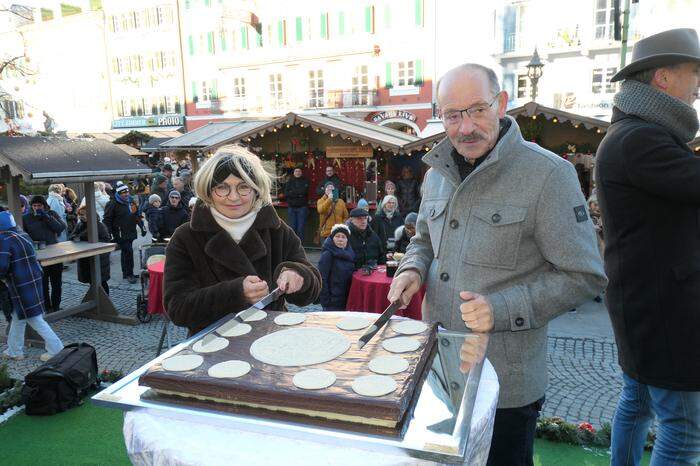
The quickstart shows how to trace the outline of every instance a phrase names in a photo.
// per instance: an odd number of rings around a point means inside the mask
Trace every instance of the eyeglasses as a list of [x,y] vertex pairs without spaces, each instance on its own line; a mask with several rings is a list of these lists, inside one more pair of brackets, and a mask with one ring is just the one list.
[[[232,188],[230,184],[224,183],[220,183],[213,188],[213,192],[220,197],[227,197],[230,195]],[[234,187],[239,197],[244,197],[248,196],[252,193],[253,189],[249,184],[241,183]]]
[[483,121],[488,116],[487,112],[497,100],[501,93],[498,93],[489,104],[485,103],[477,104],[466,109],[458,110],[452,110],[442,113],[441,118],[445,126],[454,126],[461,123],[465,114],[474,122]]

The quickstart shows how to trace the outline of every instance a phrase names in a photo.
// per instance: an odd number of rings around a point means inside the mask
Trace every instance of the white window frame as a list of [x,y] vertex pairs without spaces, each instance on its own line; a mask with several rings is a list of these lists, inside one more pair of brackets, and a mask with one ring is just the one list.
[[[594,7],[594,40],[612,40],[614,33],[614,9],[613,0],[595,0]],[[598,20],[599,13],[604,13],[605,18],[605,22],[601,24]],[[603,1],[605,2],[605,8],[599,8],[598,2]]]
[[284,87],[283,76],[281,72],[270,73],[268,79],[268,85],[271,107],[275,109],[283,108],[284,104]]
[[321,108],[325,107],[325,85],[323,71],[322,69],[308,70],[309,86],[309,91],[308,108]]
[[369,69],[368,65],[356,65],[352,78],[352,106],[362,106],[370,104],[370,92]]
[[516,99],[526,99],[528,94],[529,83],[529,79],[527,74],[517,74],[515,81]]

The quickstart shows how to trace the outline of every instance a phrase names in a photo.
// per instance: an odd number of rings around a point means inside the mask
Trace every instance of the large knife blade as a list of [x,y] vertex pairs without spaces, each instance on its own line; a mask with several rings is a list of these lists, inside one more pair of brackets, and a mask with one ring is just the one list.
[[372,324],[358,340],[359,349],[361,349],[378,333],[401,306],[401,301],[397,300],[389,305],[376,321]]

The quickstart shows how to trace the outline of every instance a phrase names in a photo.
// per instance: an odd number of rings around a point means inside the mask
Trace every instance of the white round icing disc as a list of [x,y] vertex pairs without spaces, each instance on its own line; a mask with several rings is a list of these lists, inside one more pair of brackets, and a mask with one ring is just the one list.
[[216,378],[235,378],[240,377],[246,374],[251,370],[251,366],[248,362],[237,360],[230,360],[213,365],[208,370],[208,376]]
[[406,337],[396,337],[382,341],[382,347],[386,350],[393,353],[400,353],[409,352],[417,350],[420,346],[420,342],[414,338]]
[[397,385],[394,379],[385,375],[369,375],[360,377],[354,380],[352,384],[352,389],[360,395],[374,397],[384,396],[396,390]]
[[332,385],[336,380],[336,375],[331,371],[324,369],[308,369],[310,370],[305,370],[298,373],[293,377],[293,384],[298,388],[310,390],[314,390],[326,388]]
[[347,351],[350,347],[350,340],[338,332],[322,328],[300,327],[283,330],[266,335],[254,341],[250,348],[250,354],[256,359],[264,363],[284,367],[313,365],[333,360]]
[[[267,313],[265,311],[259,310],[254,313],[243,320],[246,322],[253,322],[262,320],[266,318],[267,317]],[[241,313],[237,314],[238,315]]]
[[302,313],[297,313],[288,312],[277,315],[274,320],[277,325],[284,326],[290,326],[297,325],[305,321],[307,317]]
[[402,372],[408,369],[409,365],[408,361],[403,358],[398,356],[389,355],[387,356],[380,356],[371,360],[368,365],[370,370],[378,374],[390,375]]
[[210,353],[222,350],[228,346],[229,342],[226,338],[217,337],[205,345],[203,342],[204,339],[200,339],[192,345],[192,350],[199,353]]
[[192,370],[200,366],[203,362],[203,357],[199,355],[177,355],[163,360],[162,365],[162,369],[169,371],[187,371]]
[[407,335],[413,335],[421,333],[427,329],[428,327],[424,322],[415,320],[403,320],[394,324],[390,327],[397,333]]
[[339,329],[349,331],[361,330],[367,328],[371,323],[370,321],[364,318],[350,316],[352,317],[346,317],[340,320],[336,325]]
[[244,335],[250,332],[252,328],[248,323],[242,323],[232,320],[223,325],[216,330],[221,336],[226,337],[234,337]]

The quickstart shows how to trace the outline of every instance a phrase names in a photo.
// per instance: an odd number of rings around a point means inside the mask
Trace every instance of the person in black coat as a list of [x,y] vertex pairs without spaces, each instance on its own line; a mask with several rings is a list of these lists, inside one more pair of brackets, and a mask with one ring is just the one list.
[[401,227],[397,228],[394,235],[396,239],[394,251],[400,253],[405,253],[412,237],[415,236],[416,231],[415,226],[416,228],[417,215],[414,211],[405,216],[404,225]]
[[[49,245],[58,243],[58,235],[66,230],[66,225],[56,212],[51,210],[44,196],[36,195],[31,198],[31,209],[23,217],[23,228],[33,241]],[[43,274],[43,294],[47,313],[59,310],[62,296],[62,283],[63,263],[42,266]]]
[[[372,230],[374,230],[384,246],[388,248],[390,239],[394,240],[394,235],[397,228],[403,225],[404,221],[398,210],[398,205],[397,198],[392,195],[385,195],[381,203],[381,210],[375,216],[372,223]],[[393,241],[392,242],[393,249]]]
[[330,236],[324,242],[318,268],[321,274],[322,282],[322,287],[320,295],[320,302],[324,311],[344,311],[348,296],[353,273],[355,269],[354,262],[354,253],[347,240],[351,234],[348,226],[343,224],[337,224],[332,228]]
[[[77,224],[69,236],[69,240],[76,241],[88,241],[87,208],[83,206],[77,209]],[[105,253],[100,255],[99,259],[101,278],[101,284],[106,294],[109,294],[109,289],[108,282],[110,278],[110,253]],[[82,258],[77,260],[77,278],[82,283],[91,283],[91,277],[90,264],[93,258]],[[107,228],[97,215],[97,226],[98,240],[101,242],[110,242],[110,235]]]
[[285,198],[288,205],[288,210],[289,224],[303,244],[305,223],[308,215],[308,193],[310,184],[309,180],[304,177],[302,169],[297,167],[293,172],[293,176],[286,182],[284,190]]
[[[700,159],[688,146],[700,126],[693,104],[697,97],[700,74],[700,43],[693,29],[677,29],[649,36],[635,45],[632,63],[620,71],[612,80],[625,79],[615,97],[611,124],[597,151],[595,173],[605,241],[605,268],[609,278],[606,300],[619,353],[618,359],[623,372],[623,390],[613,422],[611,464],[639,464],[646,432],[656,414],[658,428],[652,463],[665,464],[696,464],[699,459],[698,420],[700,416],[700,202]],[[679,54],[687,58],[679,64]]]
[[402,168],[401,173],[401,179],[396,184],[396,196],[398,199],[399,208],[401,212],[418,212],[421,200],[420,187],[420,183],[415,179],[412,168],[407,165]]
[[160,215],[158,229],[159,239],[170,238],[179,226],[189,221],[189,214],[187,208],[182,204],[179,192],[174,189],[169,195],[168,204],[160,209]]
[[147,205],[143,210],[144,215],[145,214],[149,232],[151,233],[153,241],[157,241],[160,237],[158,229],[159,227],[161,214],[160,209],[162,200],[158,194],[150,194]]
[[326,177],[318,184],[316,189],[316,193],[319,197],[325,195],[325,188],[327,183],[329,182],[333,184],[338,193],[342,195],[342,181],[334,171],[333,165],[327,165],[325,168]]
[[181,200],[181,204],[187,208],[190,200],[194,197],[194,193],[191,190],[185,183],[184,179],[180,177],[173,178],[173,186],[176,191],[180,194]]
[[359,269],[366,265],[374,265],[386,263],[386,253],[385,248],[378,236],[372,229],[368,228],[368,214],[364,209],[356,208],[350,212],[349,226],[351,234],[349,239],[351,247],[355,254],[355,270]]
[[128,186],[123,184],[117,187],[114,198],[109,201],[106,206],[103,222],[107,227],[113,239],[119,246],[121,253],[121,265],[123,278],[132,284],[138,282],[133,272],[134,266],[132,242],[137,238],[136,226],[140,223],[141,219],[138,209],[138,204],[131,198]]

